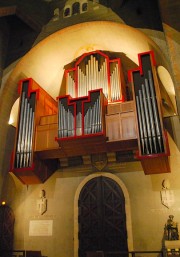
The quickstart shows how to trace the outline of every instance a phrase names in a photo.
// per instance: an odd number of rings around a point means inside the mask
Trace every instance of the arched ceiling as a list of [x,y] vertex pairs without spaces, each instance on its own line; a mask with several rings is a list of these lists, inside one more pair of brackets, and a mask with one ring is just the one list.
[[6,83],[5,87],[11,88],[14,90],[17,88],[18,80],[31,77],[54,98],[60,95],[60,92],[63,86],[63,75],[65,66],[67,65],[84,53],[96,50],[99,50],[117,53],[117,54],[121,59],[125,73],[129,69],[135,68],[138,64],[138,53],[147,52],[145,51],[154,50],[156,60],[158,65],[162,65],[166,67],[166,62],[160,50],[154,42],[141,32],[133,28],[123,24],[105,21],[98,21],[96,22],[90,22],[78,24],[59,31],[49,36],[38,44],[27,53],[17,64]]

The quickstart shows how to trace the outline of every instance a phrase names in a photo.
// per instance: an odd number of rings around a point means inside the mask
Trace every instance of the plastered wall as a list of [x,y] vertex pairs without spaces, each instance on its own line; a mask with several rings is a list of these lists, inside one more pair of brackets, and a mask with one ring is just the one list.
[[[88,176],[97,175],[90,170],[87,172],[78,172],[78,168],[74,171],[65,169],[54,173],[44,184],[25,186],[20,183],[17,179],[12,176],[8,177],[7,187],[13,191],[13,200],[11,204],[16,216],[15,226],[14,249],[41,250],[43,255],[50,257],[58,257],[63,256],[70,257],[78,250],[74,248],[74,222],[75,208],[74,204],[76,191],[84,179],[88,180]],[[164,230],[164,226],[170,214],[174,214],[174,220],[180,223],[180,193],[179,182],[180,176],[179,172],[180,164],[180,153],[170,137],[171,152],[173,151],[170,160],[172,172],[168,174],[154,175],[144,175],[139,162],[130,164],[126,163],[117,165],[114,169],[113,175],[123,183],[129,195],[130,207],[131,226],[133,242],[133,250],[161,250]],[[51,236],[29,236],[30,221],[34,220],[38,221],[47,220],[53,220],[52,232]],[[170,188],[174,194],[174,202],[170,208],[165,207],[161,202],[161,197],[160,192],[162,189],[162,181],[167,178],[170,183]],[[42,189],[46,191],[47,205],[47,211],[42,215],[38,212],[37,203]],[[12,198],[12,193],[8,190],[6,196],[7,200]],[[105,168],[105,173],[108,173]],[[131,171],[128,169],[134,169]]]
[[[74,199],[76,191],[81,183],[88,175],[92,174],[92,170],[87,171],[70,170],[59,170],[55,172],[51,178],[47,180],[44,184],[28,186],[22,185],[18,180],[8,173],[9,169],[9,159],[13,146],[15,129],[8,125],[9,114],[12,106],[17,96],[17,92],[8,88],[0,93],[0,162],[0,179],[1,199],[4,199],[12,208],[15,214],[14,243],[14,249],[37,250],[41,250],[43,255],[50,257],[72,257],[77,249],[74,249]],[[133,238],[133,250],[160,250],[162,246],[163,232],[164,226],[169,214],[173,214],[176,221],[180,223],[180,188],[179,184],[180,178],[180,153],[176,146],[169,136],[171,155],[170,159],[171,173],[167,174],[145,176],[142,170],[140,163],[120,163],[114,166],[112,165],[105,172],[111,172],[123,182],[129,194],[131,213],[131,226]],[[141,30],[152,38],[163,50],[166,57],[170,57],[172,65],[174,69],[174,81],[176,81],[176,91],[179,95],[178,86],[179,82],[178,71],[179,66],[173,60],[177,61],[179,50],[178,40],[180,35],[175,31],[170,29],[169,26],[164,26],[165,33],[160,33],[146,29]],[[52,236],[29,236],[29,223],[34,220],[53,220]],[[174,194],[174,202],[170,208],[165,207],[161,202],[160,192],[162,189],[162,181],[167,178],[170,183],[170,188]],[[40,215],[37,209],[37,202],[39,198],[39,194],[42,189],[46,190],[47,204],[47,212],[42,215]],[[168,39],[168,50],[166,53],[166,42],[164,41],[165,35]],[[168,1],[161,1],[163,6]],[[55,25],[49,24],[48,29]],[[42,33],[46,35],[46,29]],[[171,39],[175,36],[175,40]]]

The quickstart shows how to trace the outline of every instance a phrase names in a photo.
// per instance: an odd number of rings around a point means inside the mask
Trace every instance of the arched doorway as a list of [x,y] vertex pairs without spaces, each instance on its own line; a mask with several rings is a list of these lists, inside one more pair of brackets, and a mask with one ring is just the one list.
[[15,219],[14,214],[12,210],[9,206],[5,205],[0,205],[0,232],[1,230],[0,237],[0,255],[6,251],[12,251],[13,249],[13,243],[14,229],[14,225]]
[[[126,217],[125,198],[124,193],[120,185],[114,179],[107,175],[100,175],[95,174],[97,175],[88,180],[81,188],[79,192],[78,207],[78,250],[75,256],[84,257],[86,256],[86,252],[91,251],[127,251],[128,249],[127,235],[126,222]],[[129,220],[129,213],[128,218]]]

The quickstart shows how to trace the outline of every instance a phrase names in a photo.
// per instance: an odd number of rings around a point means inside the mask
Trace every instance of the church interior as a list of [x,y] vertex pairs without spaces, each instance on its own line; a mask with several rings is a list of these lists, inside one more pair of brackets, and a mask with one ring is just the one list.
[[0,257],[31,257],[123,257],[130,256],[135,257],[180,256],[180,172],[180,41],[179,0],[156,0],[25,0],[0,0],[0,232]]

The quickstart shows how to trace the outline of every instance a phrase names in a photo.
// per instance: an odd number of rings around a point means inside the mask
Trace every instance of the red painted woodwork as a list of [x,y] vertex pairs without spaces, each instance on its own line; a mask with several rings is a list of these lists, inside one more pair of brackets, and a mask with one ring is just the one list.
[[[10,171],[14,173],[24,184],[34,184],[44,182],[54,171],[57,167],[57,160],[51,160],[51,164],[47,161],[43,160],[43,161],[37,158],[34,152],[35,138],[35,134],[36,126],[39,124],[41,116],[48,115],[52,115],[57,113],[57,103],[51,96],[47,94],[47,92],[40,87],[33,79],[29,78],[30,79],[20,80],[18,87],[18,91],[20,95],[20,102],[18,116],[18,125],[16,133],[15,145],[14,150],[12,154]],[[23,167],[16,166],[16,154],[19,134],[24,133],[20,131],[20,122],[22,122],[20,119],[20,115],[22,99],[22,93],[24,85],[27,85],[26,96],[27,102],[34,93],[35,95],[35,102],[33,107],[34,109],[34,120],[32,130],[32,147],[31,151],[32,153],[30,159],[31,159],[28,165],[24,165]],[[22,151],[21,155],[28,154]],[[28,128],[28,123],[24,125]],[[23,113],[26,110],[22,110]]]
[[[144,170],[145,174],[150,174],[163,173],[170,172],[170,168],[168,158],[169,154],[170,156],[168,141],[166,134],[166,132],[163,127],[162,114],[161,96],[159,86],[156,70],[156,63],[153,51],[148,51],[150,52],[145,52],[138,55],[139,62],[139,66],[137,69],[129,70],[128,75],[129,82],[133,83],[132,84],[132,88],[133,96],[135,103],[136,122],[138,125],[138,141],[139,149],[137,157],[141,162],[142,166]],[[138,97],[138,90],[141,91],[139,83],[146,83],[143,81],[146,80],[148,72],[152,72],[152,78],[154,86],[154,96],[149,97],[153,107],[153,102],[152,98],[154,97],[156,100],[156,105],[155,109],[156,109],[159,116],[158,117],[160,135],[162,135],[162,150],[158,152],[154,153],[144,153],[143,151],[142,144],[141,140],[142,140],[140,124],[139,119],[137,99]],[[154,117],[153,119],[154,128],[157,124]],[[145,93],[142,99],[142,103],[144,100]],[[143,57],[147,61],[142,61]],[[144,89],[147,93],[145,86],[142,84],[145,89]],[[147,115],[151,115],[150,114],[149,110]],[[152,126],[150,132],[152,134]],[[155,116],[153,111],[153,116]],[[141,112],[141,117],[143,116]],[[142,126],[145,124],[143,122]],[[147,82],[150,84],[150,81]],[[146,112],[145,115],[147,116]],[[150,71],[147,70],[150,69]],[[148,62],[149,59],[149,64]],[[147,131],[147,126],[146,129]]]
[[[119,58],[111,59],[105,54],[100,51],[94,51],[83,55],[76,61],[73,67],[65,71],[65,78],[71,71],[74,80],[75,98],[68,94],[58,96],[56,101],[31,78],[26,79],[19,81],[18,91],[20,95],[20,104],[18,116],[18,122],[14,150],[12,154],[10,172],[12,172],[25,184],[35,184],[44,182],[58,167],[58,160],[65,158],[115,152],[132,151],[137,153],[136,158],[140,159],[145,174],[155,174],[165,172],[170,172],[168,156],[170,155],[167,137],[163,126],[161,106],[161,98],[156,71],[156,64],[153,51],[138,54],[139,63],[139,67],[128,72],[128,78],[132,85],[133,100],[126,101],[125,85],[121,61]],[[142,85],[150,71],[152,75],[155,93],[154,97],[157,101],[157,112],[159,120],[158,128],[162,137],[162,146],[160,140],[160,152],[158,147],[155,152],[149,152],[147,145],[145,151],[144,149],[139,119],[138,104],[138,99],[142,100],[139,91],[143,92]],[[90,89],[86,95],[78,96],[79,89],[78,72],[79,66],[83,67],[86,60],[92,56],[105,59],[108,84],[108,93],[106,99],[102,87]],[[31,162],[23,166],[19,156],[23,157],[26,163],[26,156],[27,152],[21,152],[21,147],[19,139],[22,125],[21,114],[21,105],[26,106],[23,101],[27,101],[34,111],[34,120],[32,134]],[[117,90],[121,90],[122,96],[120,99],[112,100],[111,89],[111,76],[115,66],[118,71],[117,77],[120,82]],[[91,125],[90,130],[89,127],[89,110],[93,111],[95,125]],[[71,127],[62,124],[71,122]],[[66,85],[66,94],[68,91],[68,85]],[[159,140],[159,134],[154,142]],[[26,83],[27,89],[23,89]],[[79,121],[81,126],[78,126]],[[33,108],[31,105],[33,101]],[[76,117],[80,115],[79,119]]]
[[[85,63],[85,58],[90,57],[88,56],[96,55],[102,57],[106,60],[107,64],[106,70],[108,85],[108,97],[107,95],[108,102],[122,102],[126,100],[126,87],[123,73],[122,66],[120,58],[110,59],[109,56],[102,52],[98,50],[96,51],[94,51],[83,54],[79,59],[75,62],[74,67],[70,68],[65,70],[66,86],[66,94],[69,94],[68,88],[67,77],[68,74],[71,73],[73,74],[74,81],[75,85],[74,86],[75,90],[75,94],[74,97],[79,97],[78,92],[79,83],[78,78],[78,68],[84,61]],[[118,80],[120,85],[118,89],[116,90],[121,91],[121,96],[119,99],[115,100],[112,99],[112,87],[110,79],[111,75],[111,64],[114,64],[112,63],[117,63],[119,73],[118,78]],[[102,84],[98,84],[100,85],[97,87],[91,88],[90,87],[88,91],[100,88],[102,88]]]

